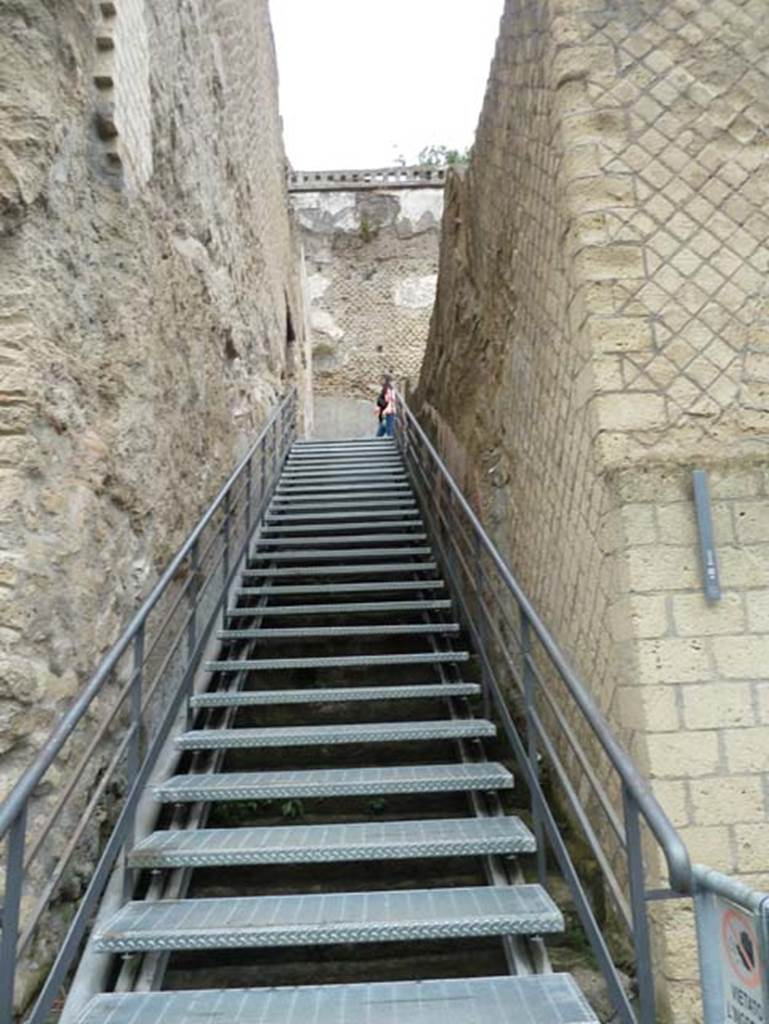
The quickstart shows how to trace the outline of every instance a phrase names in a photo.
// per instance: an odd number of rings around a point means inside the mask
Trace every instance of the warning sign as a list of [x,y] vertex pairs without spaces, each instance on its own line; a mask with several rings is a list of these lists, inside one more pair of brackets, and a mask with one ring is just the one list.
[[759,938],[756,932],[753,917],[741,909],[725,901],[719,901],[722,975],[725,1006],[724,1021],[733,1024],[767,1024],[763,1010],[763,1004]]

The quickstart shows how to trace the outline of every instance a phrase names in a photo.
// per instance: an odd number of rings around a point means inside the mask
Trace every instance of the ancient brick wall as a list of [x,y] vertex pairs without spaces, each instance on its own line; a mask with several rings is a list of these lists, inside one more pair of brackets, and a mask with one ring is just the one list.
[[385,188],[354,191],[295,192],[290,199],[301,228],[307,266],[313,352],[314,386],[318,395],[332,395],[341,399],[372,398],[383,372],[393,372],[402,383],[416,383],[421,365],[434,299],[437,270],[439,229],[443,206],[443,188]]
[[[766,337],[768,240],[765,122],[768,91],[769,11],[764,3],[727,0],[508,0],[470,169],[447,186],[438,300],[418,399],[524,585],[654,785],[690,846],[692,857],[768,886],[766,849],[769,777],[766,685],[769,552],[766,438],[769,433],[769,381]],[[668,975],[674,1020],[697,1021],[692,924],[686,911],[667,908],[656,934]],[[692,468],[709,470],[724,591],[723,601],[709,606],[703,596],[691,485]]]
[[289,221],[273,47],[266,0],[187,0],[182,4],[64,0],[56,3],[0,1],[0,60],[3,94],[0,110],[0,689],[0,794],[7,789],[45,737],[55,717],[81,686],[292,379],[306,383],[297,244]]

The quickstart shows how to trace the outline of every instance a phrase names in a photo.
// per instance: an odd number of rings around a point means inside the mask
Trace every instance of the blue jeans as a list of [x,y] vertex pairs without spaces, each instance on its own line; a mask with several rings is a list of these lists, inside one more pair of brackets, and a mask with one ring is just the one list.
[[381,437],[385,436],[390,437],[394,437],[394,414],[386,414],[380,421],[376,436]]

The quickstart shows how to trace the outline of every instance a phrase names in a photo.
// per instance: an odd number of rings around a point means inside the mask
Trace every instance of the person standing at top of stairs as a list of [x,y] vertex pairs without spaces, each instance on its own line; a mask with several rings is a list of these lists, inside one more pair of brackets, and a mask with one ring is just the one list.
[[391,376],[385,374],[382,379],[382,388],[377,399],[377,406],[379,413],[379,425],[376,436],[381,437],[394,437],[395,403],[395,394]]

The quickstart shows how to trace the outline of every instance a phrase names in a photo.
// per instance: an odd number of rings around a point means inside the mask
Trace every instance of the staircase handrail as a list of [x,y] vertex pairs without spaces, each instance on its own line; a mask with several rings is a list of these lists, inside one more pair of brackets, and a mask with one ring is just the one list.
[[263,429],[231,474],[169,564],[122,634],[102,660],[98,668],[80,695],[70,707],[29,766],[0,805],[0,841],[4,838],[10,827],[98,693],[114,667],[130,645],[139,628],[143,624],[197,541],[222,504],[234,483],[288,403],[296,396],[292,390],[272,412]]
[[480,543],[491,559],[521,608],[542,645],[550,656],[572,695],[623,781],[633,795],[644,818],[660,844],[666,859],[671,885],[677,892],[690,894],[692,890],[692,867],[687,847],[677,830],[653,793],[640,770],[616,737],[611,727],[544,623],[507,563],[486,531],[402,395],[398,395],[399,406],[438,467],[442,476],[474,530]]

